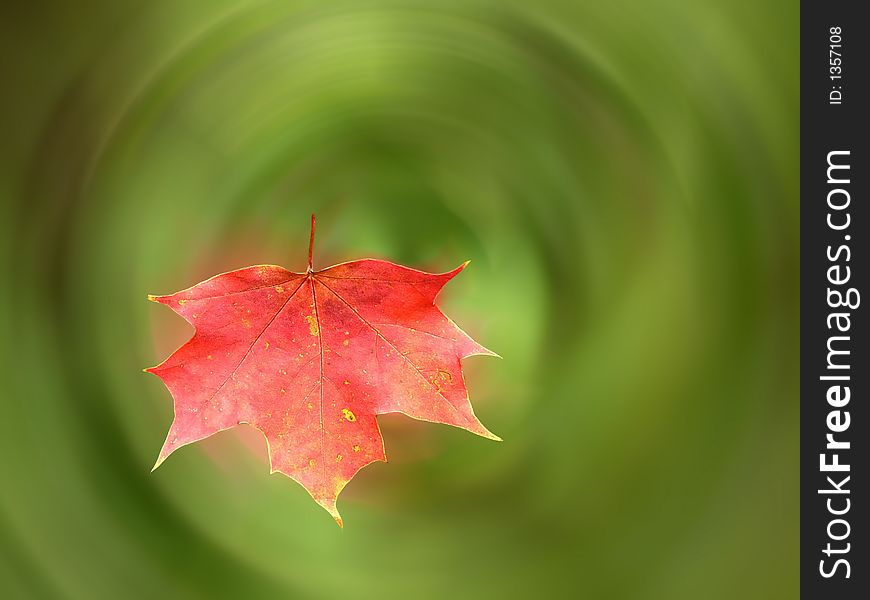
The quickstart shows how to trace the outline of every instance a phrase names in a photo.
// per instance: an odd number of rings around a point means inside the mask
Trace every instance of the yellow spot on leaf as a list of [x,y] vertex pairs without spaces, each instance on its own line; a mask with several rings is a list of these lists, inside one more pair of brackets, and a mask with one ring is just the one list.
[[319,329],[316,318],[310,315],[306,315],[305,318],[309,325],[310,335],[315,336],[319,336]]
[[207,356],[207,360],[213,360],[213,356],[210,354],[208,355]]
[[356,452],[360,452],[361,448],[358,444],[353,446],[353,451]]
[[344,457],[340,454],[339,453],[336,457],[336,462],[341,462],[343,458]]
[[284,290],[283,286],[276,286],[276,292],[280,294],[281,292],[282,294]]
[[341,343],[345,346],[347,346],[349,345],[349,341],[350,340],[346,339]]
[[349,380],[344,380],[344,385],[350,385],[350,384]]
[[308,463],[309,467],[313,467],[317,464],[316,463],[315,459],[311,458],[313,459],[309,459]]
[[270,346],[270,343],[267,341],[266,342],[265,340],[264,345],[267,350]]
[[187,300],[185,299],[181,299],[177,301],[180,306],[184,306],[187,302]]
[[241,323],[244,327],[249,328],[251,327],[251,324],[249,320],[247,319],[243,319],[242,318]]
[[442,390],[442,383],[448,384],[452,382],[453,378],[452,374],[447,371],[439,369],[433,376],[431,381],[439,392],[443,391]]
[[313,403],[309,402],[307,405],[308,410],[312,410],[314,407]]
[[354,414],[351,410],[345,408],[341,410],[344,417],[347,421],[352,422],[356,421],[356,418]]

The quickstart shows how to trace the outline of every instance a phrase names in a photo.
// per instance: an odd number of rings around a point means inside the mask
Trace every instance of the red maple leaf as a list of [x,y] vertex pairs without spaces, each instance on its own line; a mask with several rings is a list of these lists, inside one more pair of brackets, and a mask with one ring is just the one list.
[[312,215],[308,270],[299,274],[274,265],[253,266],[221,274],[175,294],[148,298],[170,307],[196,328],[194,336],[159,365],[145,370],[160,377],[173,396],[175,417],[154,469],[178,448],[240,424],[250,424],[263,433],[267,441],[272,473],[281,472],[299,483],[342,525],[336,503],[338,495],[352,477],[368,463],[387,460],[376,415],[399,412],[416,419],[453,425],[490,439],[499,440],[474,415],[465,386],[460,360],[471,355],[496,355],[473,340],[435,306],[434,301],[441,288],[468,264],[442,274],[432,274],[380,260],[357,260],[314,271],[311,265],[314,231]]

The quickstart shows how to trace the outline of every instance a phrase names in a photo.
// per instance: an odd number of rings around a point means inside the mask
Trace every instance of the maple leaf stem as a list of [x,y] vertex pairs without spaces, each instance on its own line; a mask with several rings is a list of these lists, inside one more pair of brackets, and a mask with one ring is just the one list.
[[315,232],[315,216],[312,212],[311,219],[311,226],[309,246],[308,255],[308,272],[312,272],[313,270],[312,262],[313,256],[314,234]]

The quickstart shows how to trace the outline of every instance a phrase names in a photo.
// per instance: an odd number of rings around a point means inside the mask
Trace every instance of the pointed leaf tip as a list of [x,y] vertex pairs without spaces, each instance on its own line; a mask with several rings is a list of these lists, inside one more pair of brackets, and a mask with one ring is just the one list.
[[452,270],[442,274],[442,276],[446,278],[445,283],[449,281],[465,269],[466,267],[471,261],[467,260]]
[[493,433],[481,425],[482,431],[473,431],[482,437],[494,441],[502,443],[503,439],[497,435]]
[[336,506],[336,499],[326,498],[321,499],[315,499],[316,502],[331,515],[340,528],[343,528],[343,520]]

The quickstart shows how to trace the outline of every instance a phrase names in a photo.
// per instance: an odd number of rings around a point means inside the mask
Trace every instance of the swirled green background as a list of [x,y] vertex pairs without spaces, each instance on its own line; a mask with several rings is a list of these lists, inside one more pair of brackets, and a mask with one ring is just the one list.
[[[0,423],[0,596],[20,597],[117,598],[796,598],[798,591],[798,2],[737,0],[553,1],[93,1],[4,4],[0,12],[0,228],[3,384]],[[382,419],[390,462],[363,470],[342,494],[343,531],[293,481],[268,473],[263,441],[249,431],[229,432],[178,452],[152,475],[149,471],[171,420],[171,399],[159,380],[142,373],[191,335],[183,321],[144,296],[182,289],[215,273],[265,261],[304,270],[310,212],[318,213],[317,265],[375,255],[420,268],[446,270],[469,258],[473,264],[445,290],[441,303],[456,321],[505,358],[466,360],[467,377],[478,415],[506,442],[497,444],[448,427],[389,417]]]

